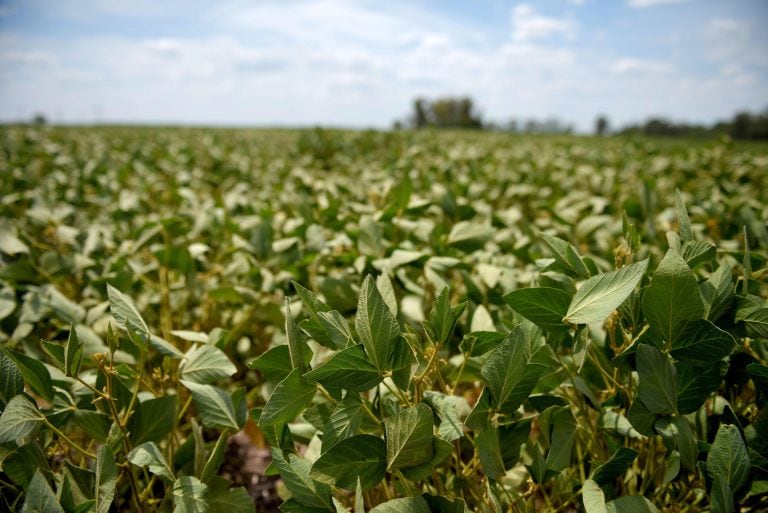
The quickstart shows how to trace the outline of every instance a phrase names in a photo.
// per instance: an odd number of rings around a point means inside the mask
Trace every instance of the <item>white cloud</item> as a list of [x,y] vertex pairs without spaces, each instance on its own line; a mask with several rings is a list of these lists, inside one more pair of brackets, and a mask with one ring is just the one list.
[[552,17],[548,17],[540,14],[532,7],[526,4],[517,4],[512,11],[512,21],[513,39],[518,42],[524,42],[545,39],[552,36],[564,36],[568,37],[573,36],[575,29],[575,25],[571,20]]
[[644,8],[653,7],[661,5],[667,5],[683,3],[690,0],[627,0],[630,7],[637,8]]
[[671,72],[674,68],[669,62],[655,60],[624,57],[614,61],[611,66],[611,71],[615,74],[632,74],[636,73],[651,74],[659,74]]

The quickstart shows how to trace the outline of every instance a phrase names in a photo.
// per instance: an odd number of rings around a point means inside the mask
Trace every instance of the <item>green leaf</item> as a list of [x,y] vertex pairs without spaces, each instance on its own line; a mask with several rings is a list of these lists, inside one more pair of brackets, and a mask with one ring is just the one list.
[[209,511],[208,494],[208,486],[203,483],[198,479],[192,476],[182,476],[175,481],[173,485],[172,494],[174,508],[172,513],[206,513]]
[[701,294],[705,308],[705,318],[713,322],[718,320],[731,306],[734,296],[734,287],[732,277],[732,267],[727,262],[721,264],[718,268],[705,282],[701,283],[700,288]]
[[4,350],[6,355],[14,362],[21,373],[24,380],[31,390],[51,403],[53,402],[53,387],[50,375],[48,370],[42,362],[17,351],[8,350]]
[[581,285],[572,299],[565,316],[564,320],[572,324],[586,324],[604,321],[612,311],[616,309],[631,293],[643,277],[648,265],[647,259],[640,262],[627,266],[615,271],[601,274],[590,278]]
[[19,394],[12,398],[7,404],[0,418],[0,444],[13,441],[31,434],[35,429],[44,419],[43,414],[39,411],[34,403],[24,394]]
[[691,270],[676,250],[670,249],[659,264],[648,287],[645,291],[642,302],[642,310],[649,324],[651,335],[665,341],[669,344],[674,344],[683,333],[689,324],[704,317],[704,306],[696,279]]
[[624,447],[620,447],[611,457],[608,461],[593,470],[591,478],[596,483],[601,486],[607,485],[623,475],[638,455],[636,450]]
[[370,510],[369,513],[432,513],[427,503],[423,497],[418,496],[416,497],[408,497],[393,499],[378,505]]
[[637,371],[639,375],[638,397],[643,403],[650,413],[659,414],[677,413],[677,393],[676,370],[670,359],[653,346],[645,344],[639,344],[636,351],[637,365]]
[[0,412],[11,399],[24,391],[24,384],[22,374],[12,359],[7,356],[4,352],[0,351]]
[[677,416],[672,418],[663,418],[658,420],[655,425],[657,431],[676,448],[680,455],[680,459],[683,466],[692,471],[695,471],[698,452],[697,443],[689,423],[684,417]]
[[447,460],[453,450],[453,445],[449,442],[442,438],[437,437],[433,437],[432,441],[433,447],[433,455],[430,460],[422,464],[401,469],[403,476],[407,479],[413,481],[419,481],[427,478],[435,467]]
[[361,344],[343,350],[332,356],[327,362],[308,372],[303,376],[307,379],[320,383],[328,388],[338,388],[355,392],[363,392],[369,390],[378,384],[381,379],[380,371],[371,363]]
[[232,429],[236,431],[240,428],[231,396],[227,394],[224,390],[214,386],[195,383],[190,381],[179,380],[191,393],[201,419],[204,425],[211,428]]
[[528,353],[528,344],[522,329],[519,325],[509,333],[498,347],[488,356],[481,369],[481,376],[490,389],[497,410],[506,413],[512,413],[524,402],[535,386],[538,379],[547,368],[544,362],[546,354],[551,353],[549,346],[544,346],[529,358]]
[[149,335],[150,331],[148,326],[138,311],[132,299],[109,284],[107,286],[107,293],[110,304],[110,310],[117,324],[122,328],[131,331],[139,331]]
[[224,460],[226,448],[227,448],[230,431],[226,430],[220,434],[216,444],[208,457],[200,475],[201,480],[207,483],[216,476]]
[[711,509],[712,513],[733,513],[734,509],[734,494],[728,483],[728,479],[727,476],[718,474],[714,476],[711,490],[710,499]]
[[356,486],[354,506],[352,513],[365,513],[364,497],[360,479],[358,478]]
[[405,409],[387,418],[385,422],[388,470],[392,470],[419,465],[431,459],[433,455],[432,444],[433,429],[432,410],[426,405],[422,403],[410,408]]
[[36,470],[34,475],[26,491],[24,504],[21,509],[21,513],[64,513],[64,509],[58,504],[54,493],[43,474],[40,470]]
[[361,400],[358,394],[352,393],[348,393],[344,398],[336,407],[331,415],[324,428],[322,442],[322,450],[326,451],[342,440],[356,434],[366,414]]
[[542,232],[537,234],[551,250],[556,261],[567,270],[580,276],[585,277],[591,276],[589,272],[574,246],[567,242],[561,239]]
[[354,491],[359,478],[363,490],[367,490],[376,486],[385,476],[387,464],[387,450],[385,442],[377,437],[369,435],[359,435],[344,439],[322,454],[312,467],[309,475],[313,480],[330,485]]
[[440,423],[438,427],[438,436],[447,441],[452,442],[460,438],[464,435],[464,429],[458,414],[456,405],[458,397],[454,396],[432,391],[426,391],[424,395],[423,401],[430,406],[440,419]]
[[139,332],[139,337],[147,343],[148,343],[157,351],[161,354],[167,356],[178,359],[182,359],[184,355],[175,345],[156,335]]
[[330,485],[317,482],[310,478],[311,464],[298,456],[273,447],[272,452],[273,461],[279,470],[285,486],[291,493],[294,499],[303,505],[309,507],[328,509],[332,508]]
[[78,376],[82,362],[83,354],[83,344],[79,339],[74,325],[71,325],[67,342],[66,343],[64,351],[64,370],[67,377]]
[[312,400],[317,390],[316,384],[302,377],[299,369],[294,369],[289,375],[276,386],[260,415],[259,426],[268,426],[284,424],[293,421],[297,415],[302,412]]
[[717,247],[708,241],[688,241],[683,246],[681,255],[689,267],[693,267],[699,264],[711,261],[715,258]]
[[395,318],[379,292],[372,277],[368,275],[364,281],[360,293],[355,323],[357,332],[372,363],[379,371],[387,370],[388,363],[396,341],[400,335],[400,328]]
[[587,479],[583,484],[582,491],[583,502],[586,513],[607,513],[607,508],[603,491],[597,483],[591,479]]
[[608,503],[607,508],[608,513],[658,513],[659,510],[647,499],[642,496],[623,496],[613,500]]
[[507,294],[503,297],[504,301],[518,313],[545,330],[555,331],[566,330],[568,326],[562,322],[567,313],[571,298],[569,294],[562,290],[548,287],[518,289]]
[[572,414],[568,408],[558,408],[551,413],[552,432],[549,437],[550,445],[549,451],[546,458],[547,468],[558,472],[563,470],[571,465],[572,457],[572,449],[576,438],[577,430],[577,426]]
[[731,490],[736,491],[745,484],[749,475],[750,461],[745,444],[737,427],[730,424],[721,424],[718,430],[714,441],[710,447],[706,462],[707,473],[713,478],[720,476],[725,479],[727,484]]
[[88,436],[101,443],[105,443],[109,436],[110,429],[113,423],[112,419],[109,415],[96,411],[79,408],[72,411],[72,419],[76,425],[82,429]]
[[145,400],[136,403],[135,410],[128,423],[129,431],[129,437],[134,445],[149,441],[158,442],[173,430],[177,406],[177,399],[174,395]]
[[685,242],[694,240],[693,232],[691,226],[690,220],[687,211],[686,206],[678,188],[675,191],[675,205],[678,221],[678,232],[682,241]]
[[677,377],[676,377],[678,393],[677,402],[678,412],[681,414],[688,414],[697,411],[704,403],[711,393],[715,391],[722,381],[720,366],[716,365],[706,368],[695,367],[691,365],[679,362],[675,364]]
[[728,356],[736,345],[734,338],[727,332],[722,330],[707,320],[697,320],[690,323],[676,341],[672,344],[671,355],[678,360],[694,365],[703,366],[709,366]]
[[95,509],[96,513],[108,513],[115,496],[117,477],[117,468],[113,453],[107,445],[103,445],[98,449],[95,473]]
[[244,487],[237,486],[217,493],[209,497],[208,501],[210,513],[253,513],[255,509],[254,499],[252,499]]
[[259,370],[267,381],[278,383],[284,379],[292,370],[288,345],[279,345],[269,349],[257,358],[249,362],[248,366],[253,369]]
[[490,428],[479,432],[475,437],[474,444],[483,469],[483,473],[491,479],[496,480],[500,479],[505,473],[504,463],[500,447],[498,432],[496,429]]
[[289,352],[291,363],[293,369],[299,369],[302,374],[306,371],[305,363],[305,352],[309,349],[303,335],[296,324],[290,310],[290,302],[286,296],[285,301],[285,329],[288,342]]
[[438,295],[431,311],[428,319],[424,324],[425,329],[429,334],[432,341],[436,344],[441,344],[450,338],[453,333],[456,323],[466,307],[467,303],[462,303],[454,307],[450,307],[450,291],[448,287],[444,287]]
[[148,467],[150,472],[170,482],[175,481],[175,477],[163,454],[154,442],[145,442],[133,448],[125,458],[133,464],[140,467]]
[[218,380],[227,378],[236,373],[237,369],[224,352],[214,346],[205,344],[191,348],[185,355],[179,367],[182,379],[200,384],[210,384]]
[[[21,487],[26,489],[31,481],[36,471],[41,470],[45,475],[50,475],[51,470],[48,463],[48,459],[41,449],[40,444],[34,441],[16,448],[9,453],[2,449],[2,472],[6,474],[12,481]],[[89,494],[93,491],[89,489]]]
[[425,500],[433,513],[467,513],[466,504],[463,499],[457,499],[451,500],[446,497],[437,495],[432,495],[425,493],[421,495]]

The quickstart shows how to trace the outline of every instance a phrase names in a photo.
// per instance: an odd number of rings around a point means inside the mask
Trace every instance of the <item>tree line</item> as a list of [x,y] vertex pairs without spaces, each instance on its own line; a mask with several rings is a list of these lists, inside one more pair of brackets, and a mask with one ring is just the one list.
[[[433,128],[478,129],[504,131],[516,133],[569,134],[574,131],[573,126],[554,117],[543,119],[512,119],[502,123],[485,120],[471,97],[464,96],[430,99],[419,97],[414,100],[411,113],[405,120],[395,122],[395,128],[407,128],[416,129]],[[612,130],[607,116],[599,115],[594,121],[594,135],[603,136],[614,134],[623,135],[640,135],[670,137],[694,137],[703,138],[727,135],[735,139],[756,140],[768,140],[768,109],[762,112],[754,113],[743,111],[736,114],[730,119],[717,122],[711,125],[677,122],[662,117],[652,117],[643,122],[631,124]]]

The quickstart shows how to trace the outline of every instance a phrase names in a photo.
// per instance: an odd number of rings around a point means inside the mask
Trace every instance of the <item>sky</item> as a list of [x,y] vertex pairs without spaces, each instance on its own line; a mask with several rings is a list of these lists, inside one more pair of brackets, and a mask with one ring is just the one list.
[[554,0],[521,2],[501,0],[268,0],[199,2],[194,0],[0,0],[0,122],[29,119],[38,111],[55,123],[161,123],[210,125],[387,127],[408,115],[415,96],[471,95],[486,120],[503,121],[554,116],[584,132],[591,129],[598,114],[606,114],[614,127],[655,116],[706,123],[732,116],[738,110],[766,110],[768,99],[768,0]]

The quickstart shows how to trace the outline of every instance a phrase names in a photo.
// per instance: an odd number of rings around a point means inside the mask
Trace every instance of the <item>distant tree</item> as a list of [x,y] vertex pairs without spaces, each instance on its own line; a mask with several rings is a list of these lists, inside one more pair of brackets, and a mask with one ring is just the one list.
[[445,97],[429,101],[418,97],[413,104],[413,112],[411,116],[411,125],[417,129],[428,127],[445,128],[482,128],[483,124],[480,114],[476,111],[473,100],[468,97]]
[[609,122],[606,116],[601,115],[596,118],[595,123],[595,134],[599,136],[604,136],[608,134],[609,128]]
[[45,115],[41,113],[37,113],[33,116],[32,120],[32,124],[40,126],[48,124],[47,123],[47,119]]

